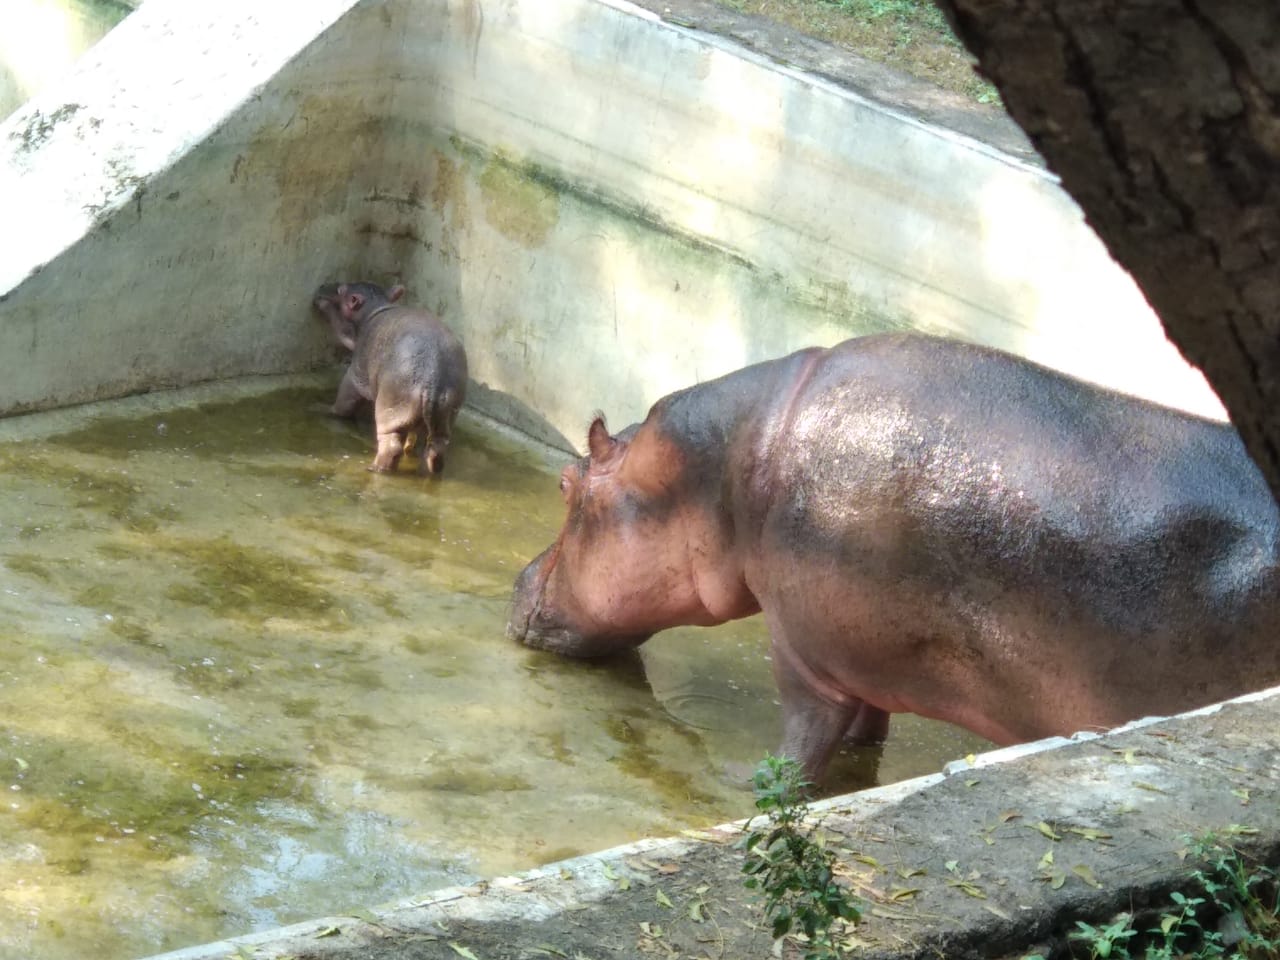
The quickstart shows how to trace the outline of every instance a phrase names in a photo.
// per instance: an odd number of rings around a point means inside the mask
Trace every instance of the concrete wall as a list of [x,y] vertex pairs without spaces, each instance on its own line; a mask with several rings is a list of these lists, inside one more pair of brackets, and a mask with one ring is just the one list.
[[0,120],[41,90],[69,71],[77,58],[126,16],[141,0],[6,0],[0,11]]
[[256,1],[231,0],[205,12],[180,0],[151,0],[83,60],[77,73],[0,126],[0,208],[35,227],[0,238],[0,412],[50,406],[215,377],[305,369],[333,357],[321,325],[308,314],[308,293],[323,279],[399,280],[463,334],[475,379],[500,393],[476,392],[479,401],[558,444],[577,443],[592,409],[603,408],[617,427],[638,418],[662,393],[798,347],[880,329],[912,326],[1004,346],[1081,376],[1204,412],[1220,409],[1201,377],[1180,360],[1137,290],[1050,176],[956,134],[928,126],[612,0],[324,0],[282,13]]

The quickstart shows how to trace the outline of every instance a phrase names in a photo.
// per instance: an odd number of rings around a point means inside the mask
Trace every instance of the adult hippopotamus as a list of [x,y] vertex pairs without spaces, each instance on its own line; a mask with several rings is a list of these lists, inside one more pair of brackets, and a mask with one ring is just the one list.
[[1280,516],[1268,488],[1232,428],[1096,387],[1000,351],[919,334],[874,335],[761,363],[659,399],[642,423],[611,437],[601,416],[589,426],[589,456],[564,469],[559,482],[569,513],[559,537],[516,579],[509,634],[528,645],[579,657],[615,653],[675,625],[712,625],[764,611],[784,720],[783,753],[800,760],[809,778],[818,781],[841,738],[882,739],[891,712],[911,712],[956,723],[1001,744],[1116,725],[1139,716],[1181,711],[1280,681]]

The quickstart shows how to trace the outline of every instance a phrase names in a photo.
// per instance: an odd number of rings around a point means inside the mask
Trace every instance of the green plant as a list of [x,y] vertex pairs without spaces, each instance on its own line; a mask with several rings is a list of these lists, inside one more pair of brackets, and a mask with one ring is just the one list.
[[[1235,849],[1216,843],[1211,836],[1200,841],[1194,852],[1210,861],[1209,870],[1196,870],[1193,877],[1221,913],[1225,926],[1236,931],[1240,937],[1234,946],[1239,956],[1253,960],[1280,960],[1280,869],[1262,864],[1248,864]],[[1227,956],[1222,953],[1203,956]]]
[[1076,921],[1077,930],[1069,935],[1070,940],[1084,941],[1088,945],[1091,960],[1106,960],[1111,957],[1129,957],[1126,941],[1138,932],[1132,928],[1131,917],[1127,914],[1122,914],[1117,920],[1105,927],[1096,927],[1083,921]]
[[[1271,866],[1247,862],[1237,851],[1220,843],[1211,834],[1191,845],[1191,853],[1208,865],[1191,873],[1192,885],[1205,896],[1190,896],[1175,890],[1169,895],[1173,907],[1161,914],[1158,925],[1141,933],[1133,927],[1130,914],[1123,914],[1106,927],[1096,927],[1080,920],[1068,939],[1085,945],[1092,960],[1130,960],[1136,956],[1146,960],[1213,960],[1234,956],[1248,960],[1280,960],[1280,871]],[[1130,952],[1137,945],[1142,952]]]
[[832,937],[832,927],[843,921],[857,922],[861,915],[858,900],[834,878],[835,853],[827,848],[815,825],[806,825],[806,791],[809,785],[795,760],[768,755],[757,767],[753,779],[756,806],[767,821],[762,828],[753,828],[761,817],[753,817],[743,828],[748,834],[736,845],[746,851],[742,872],[748,875],[743,885],[765,894],[765,916],[771,919],[773,936],[778,939],[798,930],[807,940],[805,960],[824,960],[841,955],[840,943]]

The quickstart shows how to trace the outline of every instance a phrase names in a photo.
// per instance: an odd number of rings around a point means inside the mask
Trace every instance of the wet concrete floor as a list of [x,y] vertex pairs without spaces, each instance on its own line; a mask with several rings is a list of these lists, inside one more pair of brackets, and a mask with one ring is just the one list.
[[[777,740],[779,726],[763,628],[757,619],[714,629],[669,630],[628,661],[588,665],[522,649],[503,636],[514,574],[553,538],[563,516],[556,475],[567,457],[515,438],[474,415],[464,415],[444,479],[371,475],[372,431],[325,415],[332,377],[295,379],[265,395],[262,383],[161,395],[0,422],[0,901],[0,958],[132,957],[382,902],[750,814],[751,796],[743,775]],[[946,725],[899,717],[886,747],[841,758],[828,789],[839,792],[930,772],[983,743]]]

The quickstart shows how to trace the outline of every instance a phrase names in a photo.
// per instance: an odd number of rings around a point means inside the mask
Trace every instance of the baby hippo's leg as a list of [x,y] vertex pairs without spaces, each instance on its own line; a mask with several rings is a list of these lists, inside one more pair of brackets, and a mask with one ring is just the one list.
[[418,471],[420,475],[438,475],[444,468],[444,455],[449,443],[449,437],[430,436],[423,444],[419,454],[419,462]]
[[417,413],[416,404],[405,402],[394,395],[380,390],[375,405],[375,423],[378,447],[374,461],[370,469],[376,472],[390,472],[396,469],[407,445],[411,443],[410,433],[416,425]]
[[354,416],[363,397],[357,387],[349,369],[344,375],[339,387],[332,409],[334,415],[348,418]]
[[369,469],[374,472],[386,473],[395,471],[402,456],[404,441],[399,431],[382,432],[380,429],[377,436],[377,452],[373,462]]

